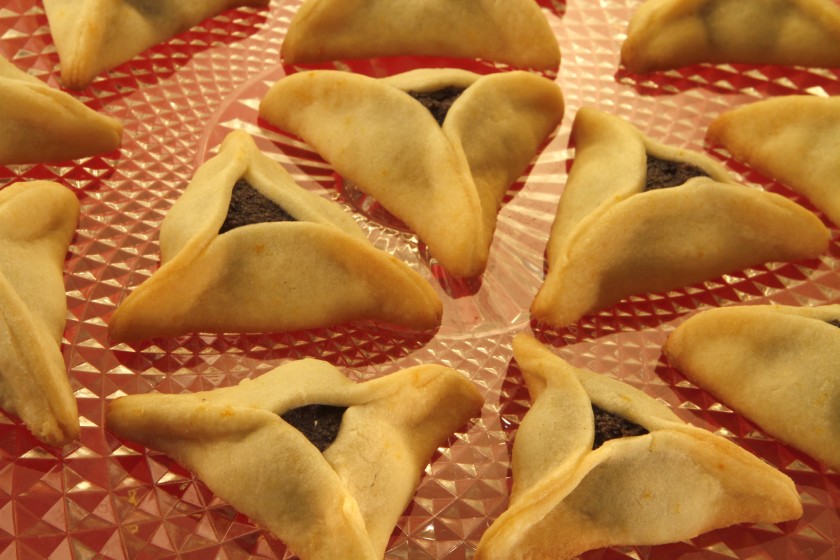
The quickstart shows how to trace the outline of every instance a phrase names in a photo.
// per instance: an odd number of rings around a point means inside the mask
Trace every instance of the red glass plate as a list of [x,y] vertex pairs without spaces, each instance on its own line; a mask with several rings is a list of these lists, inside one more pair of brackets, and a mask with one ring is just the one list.
[[[314,356],[335,364],[356,380],[370,379],[422,362],[442,363],[462,371],[478,384],[487,400],[481,417],[439,450],[427,468],[416,495],[395,528],[386,558],[468,560],[486,528],[505,509],[511,480],[509,454],[517,426],[528,409],[527,394],[509,342],[517,332],[531,331],[571,363],[621,378],[672,406],[682,418],[725,436],[792,476],[802,497],[804,517],[785,524],[740,525],[707,533],[689,541],[654,547],[619,547],[585,553],[585,559],[837,559],[840,536],[840,476],[807,456],[777,442],[676,373],[661,357],[662,340],[688,313],[703,308],[744,302],[813,305],[839,301],[837,228],[833,228],[830,251],[814,261],[759,266],[676,291],[632,297],[567,329],[547,329],[530,321],[528,307],[543,278],[545,242],[573,155],[567,141],[575,111],[586,104],[620,115],[663,143],[711,152],[746,182],[780,193],[813,208],[795,194],[702,143],[707,124],[724,109],[760,99],[794,92],[822,96],[840,93],[840,77],[836,71],[725,65],[702,65],[641,78],[618,69],[618,54],[629,16],[641,0],[539,1],[562,46],[563,63],[557,79],[568,103],[564,123],[511,190],[502,209],[487,271],[480,279],[453,281],[433,262],[415,237],[371,200],[340,180],[310,147],[265,125],[257,119],[257,103],[273,81],[299,69],[280,65],[279,47],[299,0],[274,0],[268,9],[235,9],[224,13],[106,73],[76,97],[125,123],[124,145],[117,152],[64,164],[0,167],[0,187],[18,180],[51,179],[73,187],[82,203],[82,218],[65,266],[69,313],[63,349],[81,415],[81,440],[60,450],[41,446],[15,418],[0,413],[0,558],[154,559],[175,558],[292,558],[283,544],[213,495],[202,482],[165,456],[119,440],[102,427],[108,399],[156,390],[177,393],[227,386],[262,373],[287,360]],[[444,302],[443,324],[435,334],[423,336],[369,324],[287,333],[255,335],[195,335],[116,346],[107,341],[107,323],[117,304],[158,267],[158,225],[198,167],[231,129],[245,129],[305,187],[339,201],[352,211],[375,245],[406,261],[436,286]],[[0,54],[54,86],[59,86],[58,61],[41,4],[28,0],[5,0],[0,7]],[[454,61],[390,59],[336,66],[373,75],[393,74],[421,63],[438,67]],[[491,65],[473,61],[460,64],[483,73],[500,70]]]

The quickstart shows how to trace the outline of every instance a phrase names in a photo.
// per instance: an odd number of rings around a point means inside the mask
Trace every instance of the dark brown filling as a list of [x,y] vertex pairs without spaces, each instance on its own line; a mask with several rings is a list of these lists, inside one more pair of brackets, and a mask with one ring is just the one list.
[[597,449],[607,441],[613,439],[644,435],[648,433],[647,429],[620,416],[599,408],[593,404],[592,407],[594,415],[595,431],[595,436],[593,449]]
[[219,235],[236,228],[258,223],[288,221],[297,221],[281,207],[260,193],[251,185],[247,181],[240,179],[234,186],[228,211],[224,222],[219,231]]
[[709,177],[707,173],[698,167],[687,163],[660,159],[647,154],[647,174],[645,187],[645,191],[673,187],[681,185],[690,179],[696,177]]
[[338,434],[346,407],[342,407],[314,404],[292,409],[283,414],[281,418],[302,433],[320,452],[324,452],[335,440]]
[[466,89],[452,86],[440,90],[429,92],[424,92],[408,91],[407,93],[429,110],[439,124],[442,125],[448,112],[452,105]]
[[832,319],[834,320],[825,321],[828,323],[836,327],[840,327],[840,319]]

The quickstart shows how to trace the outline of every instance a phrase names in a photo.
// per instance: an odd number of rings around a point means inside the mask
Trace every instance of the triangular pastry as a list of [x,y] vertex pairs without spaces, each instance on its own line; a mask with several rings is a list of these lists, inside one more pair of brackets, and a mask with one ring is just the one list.
[[422,69],[380,79],[338,71],[315,71],[293,74],[278,81],[261,102],[260,114],[266,121],[305,140],[340,173],[378,201],[382,206],[409,226],[428,247],[432,256],[453,276],[476,276],[485,269],[498,213],[504,194],[535,156],[537,150],[562,119],[564,104],[559,87],[550,80],[520,71],[481,76],[467,71],[451,69]]
[[737,159],[747,163],[762,173],[776,179],[807,198],[833,222],[840,226],[840,186],[836,183],[840,173],[840,160],[837,156],[840,143],[840,97],[821,98],[803,95],[773,98],[738,107],[722,114],[712,121],[707,132],[707,141],[723,146]]
[[318,360],[307,359],[287,364],[237,386],[199,393],[176,395],[155,394],[133,395],[112,401],[106,425],[119,436],[163,452],[192,471],[221,498],[284,541],[301,560],[381,560],[394,527],[414,493],[422,472],[437,447],[481,410],[482,399],[474,385],[458,372],[442,366],[418,366],[356,385],[334,367]]
[[0,55],[0,160],[0,165],[53,162],[60,162],[112,151],[120,146],[122,126],[119,121],[96,112],[68,94],[50,87],[45,83],[21,70]]
[[483,535],[474,558],[480,560],[571,559],[588,550],[610,546],[648,546],[684,540],[717,528],[745,522],[777,523],[801,517],[802,509],[794,483],[786,476],[724,438],[681,421],[669,408],[637,389],[609,377],[571,366],[531,337],[520,334],[514,340],[514,355],[523,373],[533,404],[517,430],[512,453],[513,488],[508,508]]
[[840,8],[831,0],[647,0],[636,11],[631,19],[621,53],[621,61],[629,70],[640,73],[677,68],[699,63],[736,63],[830,67],[840,67]]
[[375,320],[418,329],[434,328],[441,322],[441,303],[431,285],[404,263],[370,245],[353,218],[338,205],[298,186],[281,166],[261,153],[248,134],[237,130],[226,137],[218,154],[199,168],[189,186],[165,217],[160,232],[161,267],[120,305],[110,321],[110,335],[114,342],[195,332],[252,332],[283,331],[329,326],[357,320]]
[[576,156],[559,203],[547,246],[548,274],[531,307],[534,318],[560,328],[633,294],[668,291],[769,261],[784,261],[816,257],[827,249],[829,232],[815,215],[782,196],[736,184],[721,165],[703,154],[665,146],[649,139],[625,120],[585,107],[578,112],[571,132]]
[[769,434],[825,463],[840,472],[840,372],[836,369],[840,355],[840,305],[801,308],[785,306],[737,306],[708,310],[692,316],[670,334],[664,346],[664,352],[670,363],[692,382],[719,398],[722,402],[758,425]]
[[474,58],[503,63],[522,69],[558,70],[560,62],[560,49],[556,38],[538,4],[533,0],[477,0],[455,3],[448,0],[418,0],[396,3],[389,0],[307,0],[293,17],[282,46],[281,55],[284,61],[291,64],[393,56],[435,56],[459,58]]
[[157,0],[153,2],[141,2],[129,0],[44,0],[44,7],[52,36],[59,56],[62,81],[65,87],[73,89],[82,89],[88,86],[98,74],[126,62],[145,50],[174,36],[228,9],[240,6],[266,6],[269,0]]
[[63,270],[65,258],[79,218],[79,203],[72,191],[53,182],[34,181],[13,184],[0,190],[0,408],[18,416],[38,439],[50,445],[60,446],[78,437],[80,429],[77,406],[67,375],[66,367],[60,348],[65,326],[67,309]]

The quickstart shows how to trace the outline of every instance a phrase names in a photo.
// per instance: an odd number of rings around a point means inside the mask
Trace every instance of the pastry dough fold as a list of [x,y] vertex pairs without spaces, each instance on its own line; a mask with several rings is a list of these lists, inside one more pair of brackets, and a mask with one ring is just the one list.
[[641,73],[682,67],[697,63],[737,63],[835,67],[840,66],[840,9],[832,0],[647,0],[633,14],[621,52],[622,63],[632,71]]
[[[549,272],[532,305],[533,317],[558,327],[573,323],[584,315],[605,308],[632,294],[672,290],[763,262],[795,260],[818,256],[828,247],[828,231],[816,216],[782,196],[734,184],[720,165],[704,155],[664,146],[645,138],[638,130],[619,118],[587,108],[579,110],[572,133],[576,157],[551,230],[547,250]],[[676,187],[644,191],[647,155],[674,161],[690,163],[704,170],[709,177],[695,177]]]
[[837,184],[837,178],[840,174],[840,160],[836,157],[840,144],[840,97],[821,98],[810,96],[796,95],[774,98],[752,103],[725,112],[712,121],[707,132],[707,139],[724,147],[737,159],[745,162],[762,173],[778,180],[793,190],[807,198],[835,224],[840,224],[840,189]]
[[509,64],[521,68],[556,70],[560,63],[560,50],[556,39],[538,5],[532,0],[450,2],[446,0],[410,0],[397,3],[386,0],[309,0],[303,4],[293,18],[282,46],[281,56],[287,64],[309,63],[343,59],[353,59],[404,55],[476,58]]
[[[262,100],[259,114],[270,123],[305,140],[340,172],[411,228],[443,267],[454,276],[476,276],[485,270],[498,210],[505,192],[531,161],[542,142],[559,125],[564,109],[562,94],[555,83],[522,71],[484,76],[454,69],[422,69],[381,79],[335,71],[315,71],[298,73],[279,80]],[[405,92],[429,92],[449,86],[466,88],[450,109],[441,127],[430,112]]]
[[52,36],[59,55],[63,86],[73,89],[82,89],[88,86],[98,74],[126,62],[145,50],[174,36],[225,10],[239,6],[266,6],[269,0],[157,0],[153,1],[111,0],[44,0],[44,5]]
[[[682,422],[670,410],[642,392],[619,381],[569,365],[528,335],[518,335],[514,340],[514,353],[532,396],[533,406],[523,419],[514,442],[512,467],[514,484],[509,507],[484,534],[476,552],[476,560],[522,560],[536,558],[571,559],[588,550],[614,545],[655,545],[686,539],[710,530],[742,522],[779,522],[799,517],[803,510],[791,479],[721,437]],[[650,432],[644,435],[610,440],[593,451],[594,426],[592,404],[643,426]]]
[[673,366],[685,374],[689,380],[710,392],[773,436],[807,453],[836,470],[840,470],[840,380],[836,366],[840,350],[840,329],[829,321],[840,322],[840,304],[808,308],[760,305],[756,306],[736,306],[705,311],[692,316],[670,334],[664,346],[664,352]]
[[112,151],[120,146],[122,126],[119,121],[96,112],[69,95],[51,87],[0,57],[0,165],[53,162],[60,162]]
[[66,319],[66,295],[63,279],[63,263],[79,217],[79,203],[71,191],[55,183],[44,181],[12,184],[0,191],[0,407],[19,416],[38,439],[51,445],[64,445],[79,436],[79,423],[77,406],[68,378],[60,347]]
[[[441,303],[430,284],[399,260],[373,248],[353,220],[337,205],[297,186],[280,166],[260,153],[250,136],[236,131],[225,140],[218,155],[203,165],[162,223],[160,239],[162,267],[133,291],[115,312],[109,324],[111,339],[117,341],[200,332],[265,332],[330,326],[357,320],[378,320],[419,329],[435,328],[441,319]],[[299,221],[258,223],[218,234],[226,216],[233,185],[244,178],[262,194],[292,214]]]
[[[120,398],[111,404],[106,423],[117,434],[166,453],[194,472],[220,497],[283,539],[302,560],[381,559],[394,526],[413,494],[424,467],[439,444],[480,411],[482,400],[476,388],[459,373],[441,366],[419,366],[356,385],[335,368],[318,360],[306,359],[281,366],[264,375],[232,387],[202,393],[178,395],[145,394]],[[280,417],[288,411],[311,403],[347,407],[336,440],[321,454],[304,436]]]

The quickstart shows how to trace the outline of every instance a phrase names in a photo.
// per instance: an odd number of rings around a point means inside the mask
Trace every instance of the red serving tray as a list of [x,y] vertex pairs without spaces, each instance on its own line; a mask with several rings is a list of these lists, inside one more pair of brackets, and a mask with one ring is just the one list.
[[[840,476],[808,456],[778,442],[686,380],[666,364],[660,349],[666,334],[695,310],[744,302],[813,305],[840,302],[837,229],[833,227],[830,250],[818,260],[756,267],[672,292],[635,296],[563,330],[549,329],[531,321],[528,309],[544,275],[544,246],[574,153],[567,143],[576,109],[589,105],[627,118],[651,137],[667,144],[711,152],[747,183],[772,190],[813,208],[786,188],[732,161],[725,152],[703,145],[706,125],[723,110],[759,99],[795,93],[825,96],[840,93],[838,71],[742,66],[699,66],[639,78],[618,68],[618,56],[629,16],[641,0],[540,1],[562,47],[563,63],[557,79],[568,103],[563,124],[509,193],[501,212],[487,272],[479,279],[453,280],[435,264],[415,237],[367,197],[343,183],[311,148],[259,121],[256,106],[271,84],[297,68],[280,65],[280,44],[300,0],[273,0],[268,9],[232,9],[104,74],[76,97],[125,122],[124,146],[113,153],[65,164],[0,167],[0,186],[26,179],[51,179],[72,187],[82,202],[82,218],[65,265],[69,313],[63,349],[82,420],[81,440],[58,450],[40,445],[16,419],[0,412],[0,558],[152,559],[293,558],[285,545],[213,495],[204,484],[166,456],[120,440],[102,427],[108,400],[122,395],[156,391],[180,393],[231,385],[295,358],[316,357],[334,363],[356,380],[370,379],[421,363],[441,363],[462,371],[479,386],[487,401],[481,417],[434,455],[414,498],[395,528],[386,559],[471,559],[481,535],[506,506],[511,480],[509,457],[517,426],[530,405],[520,372],[512,357],[512,335],[531,331],[571,363],[622,379],[671,405],[682,418],[729,438],[791,476],[801,494],[805,513],[800,520],[781,524],[739,525],[707,533],[689,541],[654,547],[619,547],[585,553],[584,559],[838,559]],[[305,187],[339,201],[352,211],[375,245],[408,262],[435,285],[444,303],[443,324],[437,332],[420,334],[369,324],[277,334],[195,335],[112,346],[107,337],[107,322],[119,302],[159,267],[158,226],[197,168],[232,129],[245,129]],[[30,0],[5,0],[0,7],[0,54],[54,86],[59,86],[58,60],[41,4]],[[381,76],[423,65],[459,65],[483,73],[505,70],[480,62],[405,58],[326,65]]]

